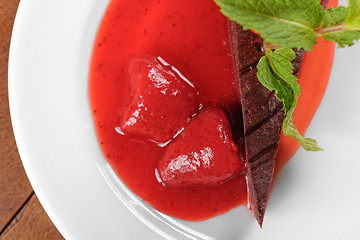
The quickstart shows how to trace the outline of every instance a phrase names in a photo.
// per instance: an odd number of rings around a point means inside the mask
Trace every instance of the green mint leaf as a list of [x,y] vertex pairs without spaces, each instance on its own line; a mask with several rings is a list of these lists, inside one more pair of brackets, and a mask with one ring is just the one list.
[[292,92],[290,86],[283,84],[282,80],[274,74],[270,66],[268,59],[264,56],[260,60],[257,66],[258,70],[258,71],[257,75],[259,80],[265,87],[271,91],[275,90],[275,95],[279,100],[283,102],[283,104],[285,111],[290,109],[293,102],[294,101]]
[[300,94],[300,87],[297,81],[298,80],[293,74],[293,66],[291,62],[295,57],[295,52],[290,48],[282,48],[274,51],[267,49],[265,56],[261,58],[257,66],[258,70],[257,76],[260,82],[267,88],[271,91],[275,90],[275,95],[279,100],[283,102],[285,113],[289,112],[293,105],[298,94]]
[[[360,31],[355,30],[356,24],[354,26],[356,19],[360,19],[360,15],[356,16],[348,17],[354,14],[354,7],[351,8],[351,1],[349,4],[349,8],[343,7],[339,7],[332,9],[328,9],[325,14],[322,24],[321,23],[322,29],[319,30],[319,32],[324,39],[329,41],[333,41],[337,43],[339,47],[352,46],[356,40],[360,39]],[[348,26],[348,21],[353,24],[353,28]],[[360,1],[356,0],[358,6],[360,6]],[[355,14],[360,14],[356,12]]]
[[296,56],[295,52],[292,49],[288,48],[280,48],[282,49],[277,49],[272,56],[272,63],[273,67],[281,77],[287,84],[291,86],[293,93],[299,95],[301,92],[300,86],[298,83],[298,79],[297,77],[293,75],[293,68],[294,68],[291,62]]
[[322,36],[325,40],[337,42],[338,46],[342,48],[347,46],[351,46],[355,44],[355,40],[356,41],[360,39],[360,31],[344,30],[340,30],[342,31],[336,31],[328,33],[322,34]]
[[298,79],[293,74],[293,66],[291,62],[295,57],[295,52],[290,48],[281,48],[274,51],[267,49],[264,57],[261,58],[257,66],[258,70],[257,77],[262,84],[271,91],[275,91],[275,95],[283,104],[286,117],[283,123],[283,134],[296,138],[304,149],[308,151],[318,151],[322,150],[317,144],[315,140],[303,137],[296,128],[293,123],[293,119],[294,109],[296,108],[298,95],[300,94],[300,86],[298,83]]
[[331,8],[326,10],[325,13],[323,20],[321,24],[321,27],[326,27],[338,25],[344,23],[346,19],[347,15],[347,8],[343,6],[339,6],[341,7]]
[[296,138],[299,142],[302,147],[307,151],[322,151],[324,150],[320,147],[319,147],[316,140],[310,138],[306,138],[300,134],[294,125],[293,122],[294,109],[293,109],[289,112],[288,112],[284,120],[283,125],[283,131],[284,135],[285,135]]
[[325,12],[321,5],[319,0],[214,0],[220,6],[222,14],[242,25],[246,29],[253,29],[261,35],[266,40],[278,46],[309,50],[316,44],[317,36],[314,29],[318,28],[322,21]]
[[346,18],[346,26],[350,29],[359,31],[360,29],[360,1],[358,0],[349,0],[348,13],[347,17]]

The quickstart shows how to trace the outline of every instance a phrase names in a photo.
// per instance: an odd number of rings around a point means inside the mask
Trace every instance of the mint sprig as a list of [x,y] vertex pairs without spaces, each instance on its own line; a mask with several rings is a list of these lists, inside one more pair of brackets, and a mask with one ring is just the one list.
[[261,35],[266,40],[271,43],[281,47],[302,48],[306,50],[311,50],[316,43],[317,36],[314,30],[320,26],[324,14],[324,10],[317,0],[243,0],[214,0],[221,8],[221,12],[227,17],[243,26],[244,29],[253,29]]
[[[265,41],[265,56],[261,58],[257,66],[258,70],[258,78],[261,83],[271,91],[275,91],[275,95],[283,104],[286,116],[283,125],[283,134],[296,138],[304,149],[310,151],[318,151],[322,150],[313,139],[303,137],[298,131],[293,123],[293,116],[297,103],[297,99],[300,94],[300,87],[298,83],[298,79],[292,74],[293,67],[290,61],[295,58],[295,54],[292,48],[309,50],[310,52],[317,41],[317,37],[321,36],[327,40],[336,42],[339,47],[352,46],[356,41],[360,39],[360,0],[349,0],[349,7],[342,6],[324,11],[319,0],[214,0],[220,7],[222,13],[230,19],[243,26],[244,29],[251,29],[259,33]],[[267,46],[274,46],[275,51]]]
[[293,66],[291,62],[295,57],[295,52],[290,48],[282,48],[274,51],[270,49],[265,49],[265,56],[261,58],[257,66],[258,70],[257,76],[260,82],[267,88],[272,91],[275,91],[275,95],[279,100],[283,102],[284,110],[286,114],[283,124],[283,130],[284,134],[295,138],[298,140],[305,150],[310,151],[318,151],[322,150],[317,144],[316,140],[303,137],[296,128],[293,123],[293,117],[295,108],[297,104],[297,99],[301,92],[297,77],[293,75]]
[[341,6],[334,9],[329,9],[325,12],[325,16],[321,25],[322,28],[317,30],[317,34],[322,36],[325,40],[332,41],[336,42],[339,47],[352,46],[355,39],[360,39],[360,28],[356,31],[356,24],[354,24],[354,18],[349,16],[348,8]]

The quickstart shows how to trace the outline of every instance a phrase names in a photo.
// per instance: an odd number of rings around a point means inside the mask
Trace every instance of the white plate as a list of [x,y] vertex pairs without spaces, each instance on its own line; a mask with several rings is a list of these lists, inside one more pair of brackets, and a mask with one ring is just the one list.
[[108,0],[30,0],[21,2],[16,19],[11,46],[9,69],[9,94],[12,120],[19,151],[25,168],[34,189],[49,216],[66,239],[158,239],[162,237],[170,239],[351,239],[360,239],[359,214],[360,190],[358,186],[360,182],[360,112],[359,108],[360,100],[360,44],[350,49],[337,50],[329,86],[323,102],[308,131],[308,136],[315,136],[326,151],[319,153],[307,153],[300,150],[282,172],[272,195],[265,218],[264,228],[260,229],[245,207],[239,207],[224,215],[202,222],[184,222],[163,215],[153,210],[125,188],[113,173],[102,156],[96,140],[88,102],[87,81],[89,61],[95,34]]

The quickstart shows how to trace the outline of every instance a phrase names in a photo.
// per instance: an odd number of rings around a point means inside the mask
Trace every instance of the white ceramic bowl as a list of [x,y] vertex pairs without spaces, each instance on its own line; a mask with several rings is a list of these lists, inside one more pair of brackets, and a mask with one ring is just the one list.
[[300,150],[282,172],[272,195],[265,218],[264,228],[260,229],[245,207],[239,207],[221,216],[202,222],[185,222],[164,215],[154,210],[131,193],[118,179],[102,156],[96,139],[88,102],[87,83],[90,55],[95,34],[108,0],[30,0],[21,1],[14,28],[9,64],[9,92],[11,115],[17,144],[26,172],[39,199],[49,216],[66,239],[169,239],[278,239],[360,239],[359,220],[360,184],[360,129],[359,125],[360,119],[360,66],[359,62],[360,46],[337,50],[329,86],[323,101],[308,131],[307,135],[316,137],[325,151],[320,153],[310,153]]

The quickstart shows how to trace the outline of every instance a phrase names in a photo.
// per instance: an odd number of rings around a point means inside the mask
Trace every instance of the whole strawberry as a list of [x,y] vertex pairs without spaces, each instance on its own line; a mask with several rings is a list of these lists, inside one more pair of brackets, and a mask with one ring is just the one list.
[[162,59],[145,55],[136,57],[131,59],[128,66],[128,82],[130,87],[128,97],[125,102],[124,109],[121,116],[120,126],[121,130],[127,134],[141,135],[157,142],[163,143],[169,141],[186,123],[192,116],[197,113],[199,106],[197,100],[197,93],[193,87],[184,79],[169,65],[165,63]]
[[162,180],[166,185],[173,186],[203,185],[216,184],[220,184],[229,179],[246,170],[238,149],[234,142],[230,126],[225,114],[221,108],[210,108],[200,113],[185,127],[183,131],[167,148],[162,158],[159,163],[158,168]]

